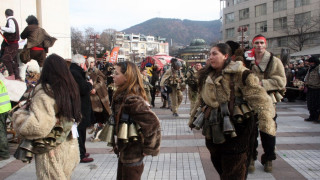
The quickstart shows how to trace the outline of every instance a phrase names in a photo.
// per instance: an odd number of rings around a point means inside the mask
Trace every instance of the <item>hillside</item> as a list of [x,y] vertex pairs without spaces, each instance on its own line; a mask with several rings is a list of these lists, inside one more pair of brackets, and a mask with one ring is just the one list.
[[159,36],[163,38],[167,38],[167,41],[170,42],[172,38],[173,43],[180,45],[189,45],[192,40],[196,38],[200,38],[205,40],[209,46],[210,42],[211,43],[221,39],[221,34],[220,32],[221,24],[220,20],[208,21],[200,21],[184,20],[176,19],[158,18],[154,18],[144,22],[123,30],[121,31],[127,34],[133,33],[138,34],[138,33],[146,35]]

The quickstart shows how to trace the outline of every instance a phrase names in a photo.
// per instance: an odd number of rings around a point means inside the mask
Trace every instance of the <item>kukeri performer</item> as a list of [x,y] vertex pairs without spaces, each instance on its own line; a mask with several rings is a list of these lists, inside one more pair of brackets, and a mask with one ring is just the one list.
[[227,44],[221,43],[211,48],[210,53],[209,64],[199,71],[198,77],[199,83],[199,97],[197,103],[192,111],[189,123],[189,127],[198,129],[202,128],[202,133],[205,137],[206,146],[211,154],[211,160],[215,168],[219,174],[222,180],[233,179],[246,179],[247,175],[249,162],[248,158],[251,154],[253,149],[252,145],[254,141],[253,130],[254,132],[255,122],[253,118],[253,112],[255,112],[259,118],[259,126],[260,130],[272,136],[275,136],[276,128],[273,118],[275,114],[272,102],[266,92],[259,84],[258,78],[242,65],[244,64],[240,61],[231,61],[231,49]]
[[[267,46],[266,38],[262,35],[256,35],[252,41],[253,47],[251,51],[246,51],[246,61],[251,60],[249,67],[252,72],[259,78],[259,85],[265,89],[272,100],[275,108],[276,103],[281,101],[285,92],[286,80],[285,70],[281,60],[276,57],[271,53],[266,50]],[[261,162],[264,167],[264,172],[272,172],[272,161],[276,159],[275,148],[276,140],[276,136],[271,136],[263,131],[260,130],[260,134],[261,142],[264,152],[261,157]],[[251,159],[249,170],[251,172],[255,171],[254,162],[257,159],[258,151],[254,150],[254,153]],[[258,142],[256,139],[255,144],[255,148],[256,150],[258,146]],[[258,137],[258,131],[256,128],[256,137]],[[256,117],[256,121],[260,121],[259,117]],[[276,122],[276,115],[273,120]]]
[[[160,123],[158,117],[151,111],[144,88],[143,81],[138,68],[133,62],[120,62],[115,65],[115,68],[113,78],[115,86],[117,87],[113,97],[112,108],[114,119],[115,134],[117,135],[116,143],[114,145],[114,152],[119,156],[117,174],[117,180],[140,180],[144,167],[143,160],[144,156],[150,155],[154,156],[158,155],[160,148],[161,135],[160,128]],[[112,118],[110,118],[108,127],[113,125]],[[111,140],[107,138],[107,141]]]

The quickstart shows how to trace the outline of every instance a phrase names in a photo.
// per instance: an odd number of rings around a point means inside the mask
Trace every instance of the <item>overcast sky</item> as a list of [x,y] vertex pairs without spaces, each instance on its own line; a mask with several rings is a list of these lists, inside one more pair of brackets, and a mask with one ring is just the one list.
[[105,29],[112,28],[120,31],[155,17],[166,18],[171,18],[195,20],[205,21],[216,20],[220,18],[220,0],[119,0],[70,0],[70,18],[71,26],[82,30],[87,27],[93,27],[96,31],[101,32]]

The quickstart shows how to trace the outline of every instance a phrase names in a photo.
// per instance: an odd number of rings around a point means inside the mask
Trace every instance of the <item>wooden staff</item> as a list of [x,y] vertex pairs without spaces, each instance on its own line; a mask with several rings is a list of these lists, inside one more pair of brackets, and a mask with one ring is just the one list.
[[7,40],[4,36],[0,30],[0,34],[8,45],[9,45],[8,41]]

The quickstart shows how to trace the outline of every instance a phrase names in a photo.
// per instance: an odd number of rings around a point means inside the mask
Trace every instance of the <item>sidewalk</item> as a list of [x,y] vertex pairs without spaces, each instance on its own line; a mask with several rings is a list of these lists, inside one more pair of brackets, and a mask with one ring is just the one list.
[[[154,157],[145,157],[145,167],[142,179],[161,179],[165,180],[170,179],[197,179],[201,180],[208,179],[220,179],[210,160],[210,155],[205,146],[204,139],[200,131],[195,130],[191,131],[187,125],[189,114],[190,104],[183,102],[178,112],[180,116],[178,118],[174,118],[171,111],[166,109],[160,109],[161,104],[159,96],[156,100],[156,108],[152,108],[158,116],[161,122],[162,132],[162,139],[160,156]],[[305,122],[304,118],[308,117],[308,113],[305,102],[288,103],[284,102],[278,104],[277,109],[278,117],[277,121],[278,125],[276,153],[277,153],[277,160],[273,162],[273,173],[265,173],[260,162],[260,157],[263,152],[260,144],[259,149],[258,161],[256,161],[256,170],[253,174],[249,174],[248,179],[253,180],[271,180],[275,179],[279,180],[314,179],[320,179],[320,124],[314,124],[310,122]],[[111,148],[107,147],[105,142],[90,142],[89,139],[92,135],[88,135],[88,140],[86,144],[87,150],[95,161],[91,163],[82,163],[78,165],[73,174],[72,179],[76,180],[81,179],[116,179],[117,159],[115,155],[111,152]],[[34,161],[30,164],[25,164],[16,160],[11,155],[10,159],[0,162],[0,179],[14,180],[19,179],[29,180],[36,179]],[[10,144],[12,153],[14,151],[16,144]]]

